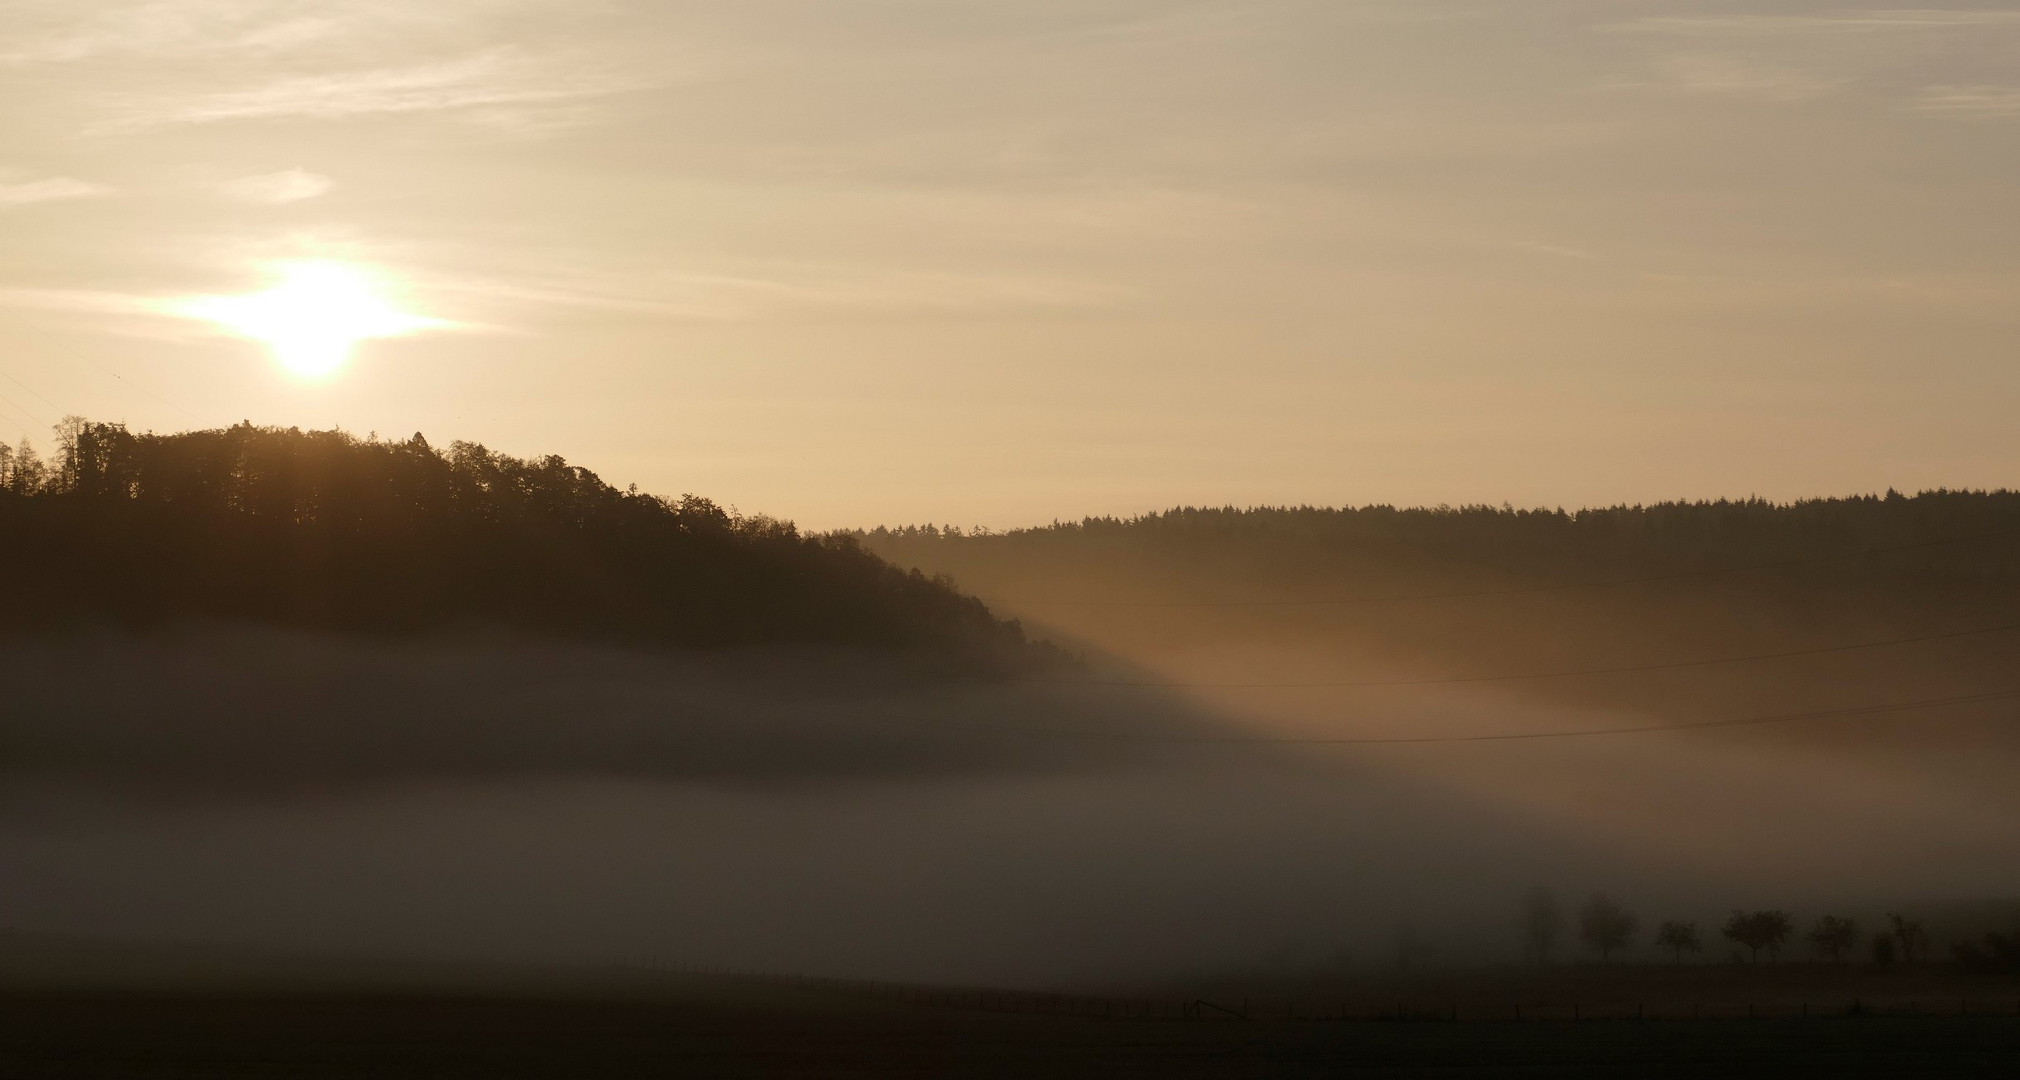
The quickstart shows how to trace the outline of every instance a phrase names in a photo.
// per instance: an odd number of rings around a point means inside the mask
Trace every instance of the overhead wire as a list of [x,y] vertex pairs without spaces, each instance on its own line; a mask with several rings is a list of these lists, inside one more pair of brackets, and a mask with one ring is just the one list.
[[44,421],[37,413],[4,394],[0,394],[0,403],[4,403],[15,414],[10,417],[20,428],[22,438],[33,444],[40,444],[45,451],[54,452],[55,444],[45,436],[31,435],[31,429],[39,427],[46,430],[53,429],[54,424]]
[[116,380],[131,390],[135,390],[172,409],[199,425],[207,422],[195,412],[162,395],[130,381],[124,376],[103,365],[88,359],[84,359],[85,363]]
[[57,345],[53,337],[46,332],[36,328],[29,329],[52,347],[52,352],[68,360],[80,361],[119,382],[128,390],[138,392],[172,409],[199,424],[206,422],[197,413],[172,400],[143,386],[139,386],[119,373],[96,361],[84,356],[77,355]]
[[24,391],[54,411],[60,416],[64,411],[18,378],[3,370],[0,370],[0,378],[5,378]]

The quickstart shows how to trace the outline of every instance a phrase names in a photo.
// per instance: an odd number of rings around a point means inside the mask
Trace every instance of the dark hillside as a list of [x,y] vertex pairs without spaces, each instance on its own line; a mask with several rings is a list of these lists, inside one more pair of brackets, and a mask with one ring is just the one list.
[[[859,535],[871,549],[905,565],[932,566],[980,582],[1051,576],[1067,582],[1125,567],[1124,577],[1105,579],[1105,591],[1086,587],[1017,595],[1021,601],[1198,603],[1408,597],[1420,592],[1554,587],[1650,576],[1706,577],[1736,569],[1789,570],[1810,563],[1835,562],[1867,583],[1914,591],[1967,589],[2020,582],[2020,492],[1938,492],[1818,499],[1782,504],[1757,499],[1589,509],[1574,512],[1486,507],[1437,508],[1187,507],[1125,519],[1105,517],[996,534],[924,527],[881,528]],[[1750,592],[1786,585],[1765,573],[1739,585]]]
[[0,558],[8,568],[13,631],[55,624],[141,626],[188,619],[250,621],[310,629],[381,632],[481,625],[544,634],[716,646],[800,643],[908,649],[1003,662],[1026,650],[1021,633],[943,583],[895,569],[847,538],[803,536],[789,522],[732,513],[695,495],[671,500],[613,486],[555,456],[523,461],[462,441],[439,451],[418,434],[402,442],[253,426],[162,435],[73,419],[61,429],[61,458],[46,467],[21,451],[0,459]]
[[[927,528],[879,529],[859,536],[869,551],[954,582],[1037,631],[1136,663],[1145,679],[1198,687],[1220,707],[1329,734],[1473,733],[1531,714],[1538,729],[1681,724],[1773,714],[1867,708],[2017,690],[2012,674],[2020,639],[2020,493],[1938,491],[1775,503],[1751,499],[1568,511],[1497,508],[1184,508],[1127,519],[1100,518],[996,534]],[[1958,751],[1970,740],[1937,734],[1937,724],[2006,715],[2011,703],[1764,730],[1756,738],[1811,738],[1830,730],[1928,753]],[[1996,723],[1982,738],[2008,743],[2012,725]]]

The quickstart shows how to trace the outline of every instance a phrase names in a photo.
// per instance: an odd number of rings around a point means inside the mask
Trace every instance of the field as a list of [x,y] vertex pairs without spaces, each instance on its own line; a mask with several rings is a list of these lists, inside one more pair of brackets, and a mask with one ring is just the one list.
[[961,992],[895,987],[880,989],[689,975],[543,993],[318,988],[283,992],[156,990],[15,992],[0,999],[0,1076],[86,1078],[816,1076],[906,1077],[1695,1076],[2009,1076],[2020,1050],[2020,1020],[2010,1002],[2004,1014],[1874,1013],[1807,1017],[1763,1009],[1757,1018],[1635,1020],[1613,1015],[1572,1020],[1560,1009],[1541,1019],[1432,1019],[1432,1009],[1404,1010],[1408,1019],[1289,1018],[1286,1013],[1242,1021],[1204,1009],[1200,1019],[1126,1019],[1100,1015],[1091,999],[987,997],[982,1008],[961,1006]]

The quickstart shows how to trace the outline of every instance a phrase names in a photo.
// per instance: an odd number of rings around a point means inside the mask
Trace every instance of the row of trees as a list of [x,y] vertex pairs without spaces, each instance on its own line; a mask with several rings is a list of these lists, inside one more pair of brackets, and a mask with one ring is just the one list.
[[[1642,925],[1638,916],[1604,893],[1595,893],[1577,910],[1576,925],[1578,940],[1603,962],[1634,945]],[[1797,928],[1791,913],[1779,909],[1735,910],[1719,929],[1720,935],[1745,951],[1750,962],[1758,962],[1762,953],[1777,960]],[[1926,960],[1929,952],[1929,935],[1921,922],[1890,912],[1883,927],[1868,939],[1872,960],[1881,966]],[[1567,922],[1551,893],[1540,889],[1526,897],[1520,922],[1528,955],[1537,962],[1548,962]],[[1860,925],[1852,918],[1823,914],[1803,936],[1818,957],[1841,963],[1862,941]],[[1695,921],[1669,920],[1658,924],[1652,943],[1680,964],[1686,955],[1699,955],[1705,950],[1704,935]],[[1978,953],[1991,957],[2010,942],[1998,935],[1989,935],[1987,947],[1968,946]],[[2020,956],[2020,934],[2009,945]]]
[[1376,583],[1463,574],[1482,583],[1583,580],[1673,574],[1747,565],[1782,566],[1882,551],[1887,558],[1865,568],[1914,577],[1919,587],[2014,579],[2011,538],[2020,533],[2020,491],[1933,491],[1775,502],[1754,498],[1572,510],[1481,506],[1449,507],[1183,507],[1127,518],[1097,517],[999,533],[927,525],[879,528],[858,534],[867,546],[897,563],[952,572],[963,581],[996,578],[1009,566],[1043,566],[1053,571],[1126,564],[1138,567],[1194,567],[1259,586],[1275,581],[1290,589],[1328,581]]
[[17,448],[0,444],[0,491],[18,495],[32,493],[43,489],[51,483],[50,471],[30,441],[23,437]]

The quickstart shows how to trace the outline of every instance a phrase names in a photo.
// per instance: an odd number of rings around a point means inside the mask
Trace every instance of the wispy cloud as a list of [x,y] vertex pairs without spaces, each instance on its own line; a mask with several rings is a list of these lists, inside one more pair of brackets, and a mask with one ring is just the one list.
[[41,31],[11,34],[0,51],[0,61],[17,64],[66,63],[130,56],[212,56],[224,54],[278,52],[332,39],[346,33],[346,20],[299,10],[303,5],[267,0],[149,0],[141,3],[47,4]]
[[0,207],[14,206],[97,197],[111,194],[114,189],[105,185],[61,177],[54,177],[12,184],[0,183]]
[[0,307],[103,314],[134,315],[166,315],[162,300],[139,295],[108,291],[49,289],[0,288]]
[[238,178],[220,185],[222,192],[232,198],[248,202],[272,205],[292,203],[317,198],[332,190],[334,182],[327,177],[296,168]]
[[1969,117],[1999,117],[2020,116],[2020,86],[1936,86],[1927,88],[1909,107],[1913,112]]
[[1793,35],[1895,33],[2005,27],[2020,28],[2020,12],[1948,9],[1879,9],[1853,10],[1802,15],[1734,14],[1650,17],[1609,24],[1608,30],[1693,37],[1763,37]]
[[251,88],[204,94],[176,100],[136,98],[125,101],[119,125],[192,124],[283,118],[337,119],[368,115],[449,111],[501,106],[524,106],[615,93],[642,85],[641,81],[605,71],[589,72],[527,62],[502,49],[446,62],[290,77]]
[[[1648,58],[1657,85],[1688,93],[1745,97],[1774,102],[1794,102],[1847,92],[1859,92],[1898,104],[1921,95],[1931,104],[1912,106],[1913,111],[1998,112],[1997,95],[1974,95],[1973,76],[1987,75],[1988,42],[2010,41],[2020,30],[2020,11],[1971,9],[1845,9],[1797,14],[1739,13],[1659,16],[1603,24],[1602,29],[1645,41],[1655,50]],[[1938,72],[1954,95],[1920,94]]]
[[1531,241],[1514,241],[1513,246],[1520,249],[1553,256],[1584,261],[1597,261],[1600,257],[1595,253],[1582,249],[1548,243]]
[[1847,79],[1828,77],[1806,70],[1756,62],[1731,56],[1693,54],[1670,57],[1660,65],[1671,85],[1692,93],[1734,95],[1786,102],[1810,99],[1833,92],[1846,84]]
[[745,274],[698,273],[616,278],[600,275],[540,282],[446,280],[430,283],[436,291],[569,308],[630,313],[650,318],[714,322],[783,317],[825,318],[878,317],[898,314],[963,317],[1012,312],[1085,312],[1115,308],[1141,297],[1136,291],[1090,281],[1032,276],[913,272],[804,265],[772,268]]

